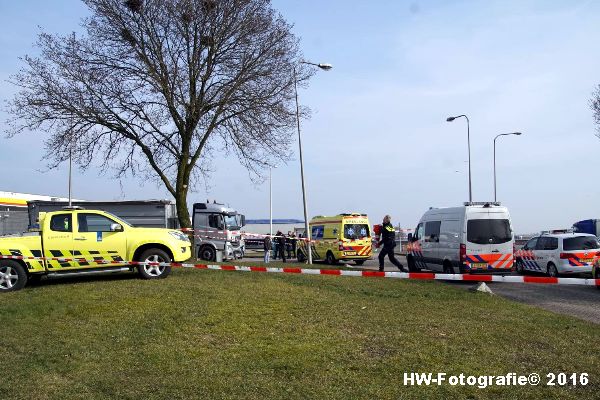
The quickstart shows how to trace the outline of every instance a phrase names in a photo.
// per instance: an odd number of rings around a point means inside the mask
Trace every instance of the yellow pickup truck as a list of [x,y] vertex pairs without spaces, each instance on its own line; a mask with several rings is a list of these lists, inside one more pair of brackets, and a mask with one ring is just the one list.
[[187,235],[175,230],[156,228],[137,228],[107,212],[73,207],[54,212],[39,213],[39,232],[30,232],[18,235],[0,237],[0,255],[14,258],[0,259],[0,292],[14,291],[23,288],[29,279],[35,279],[44,275],[51,276],[62,276],[130,271],[138,271],[140,276],[145,279],[163,279],[170,273],[171,267],[167,265],[148,264],[134,265],[123,263],[127,261],[135,261],[159,263],[181,262],[191,258],[191,244]]

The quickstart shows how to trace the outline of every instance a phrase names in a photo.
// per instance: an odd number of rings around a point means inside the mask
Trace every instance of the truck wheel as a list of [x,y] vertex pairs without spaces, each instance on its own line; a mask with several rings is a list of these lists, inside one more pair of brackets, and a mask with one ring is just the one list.
[[16,291],[22,289],[25,285],[27,281],[27,275],[22,265],[17,262],[13,260],[2,260],[0,263],[0,292],[5,292]]
[[205,245],[200,248],[199,254],[199,258],[203,260],[210,261],[216,261],[216,253],[215,249],[211,246]]
[[[138,268],[138,272],[143,279],[162,279],[167,277],[171,270],[171,266],[159,265],[140,265]],[[171,259],[165,251],[158,249],[148,249],[141,254],[139,261],[145,262],[166,263],[170,263]]]
[[334,256],[332,252],[330,251],[328,251],[326,257],[326,263],[330,265],[334,265],[338,262],[337,261]]
[[298,262],[302,263],[306,261],[306,257],[302,251],[298,251],[297,254],[297,258]]

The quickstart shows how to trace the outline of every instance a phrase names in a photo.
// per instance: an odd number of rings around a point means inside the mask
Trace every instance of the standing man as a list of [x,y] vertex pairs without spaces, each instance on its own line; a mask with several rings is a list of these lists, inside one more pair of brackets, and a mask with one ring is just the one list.
[[272,249],[272,244],[270,235],[267,235],[264,239],[264,246],[263,244],[264,250],[264,263],[269,263],[270,261],[270,256]]
[[394,251],[394,247],[396,246],[395,239],[395,230],[391,223],[391,215],[386,215],[383,219],[381,238],[379,242],[379,246],[384,245],[381,249],[378,257],[379,261],[379,270],[380,272],[384,271],[384,260],[386,255],[388,255],[390,261],[399,269],[404,272],[406,272],[402,264],[395,258]]
[[276,243],[278,243],[278,254],[281,258],[284,263],[286,262],[286,238],[284,234],[280,231],[278,231],[277,234]]
[[294,231],[293,233],[292,231],[291,236],[292,240],[291,244],[292,248],[292,257],[294,258],[296,257],[297,245],[297,239]]

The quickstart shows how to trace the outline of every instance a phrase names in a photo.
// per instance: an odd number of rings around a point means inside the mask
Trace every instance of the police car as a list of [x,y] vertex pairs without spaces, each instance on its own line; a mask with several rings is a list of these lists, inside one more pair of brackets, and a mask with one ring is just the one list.
[[516,269],[519,274],[527,271],[543,273],[553,277],[563,274],[591,273],[594,263],[600,255],[600,245],[596,236],[589,234],[560,232],[553,232],[540,235],[529,240],[522,249],[515,252],[516,264]]

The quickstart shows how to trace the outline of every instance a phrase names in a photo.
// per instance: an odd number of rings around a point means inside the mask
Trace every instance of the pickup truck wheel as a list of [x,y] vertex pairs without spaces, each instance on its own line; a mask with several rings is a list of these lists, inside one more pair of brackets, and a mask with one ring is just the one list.
[[14,291],[22,289],[25,285],[27,281],[27,275],[22,265],[15,261],[11,260],[2,260],[0,263],[0,292],[7,292]]
[[[149,265],[142,265],[138,266],[138,271],[141,277],[145,279],[162,279],[169,275],[172,266],[158,265]],[[139,261],[143,262],[162,263],[170,263],[171,261],[170,257],[165,251],[158,249],[148,249],[141,254]]]

